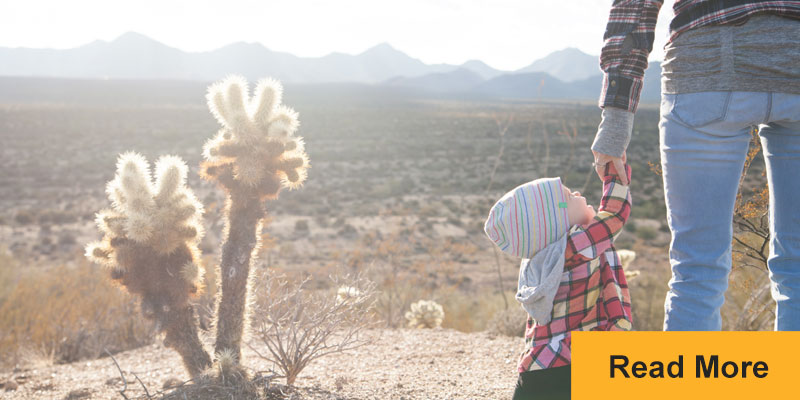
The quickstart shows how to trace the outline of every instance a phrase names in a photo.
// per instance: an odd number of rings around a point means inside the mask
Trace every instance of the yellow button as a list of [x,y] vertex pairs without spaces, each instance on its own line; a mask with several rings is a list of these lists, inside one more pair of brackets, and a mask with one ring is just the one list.
[[612,80],[610,84],[612,87],[616,86],[616,81],[614,80]]
[[599,393],[625,393],[625,398],[658,400],[718,398],[742,399],[785,398],[785,394],[796,393],[798,351],[796,345],[800,339],[800,332],[641,332],[602,332],[574,331],[572,335],[571,358],[571,398],[575,400],[596,399]]

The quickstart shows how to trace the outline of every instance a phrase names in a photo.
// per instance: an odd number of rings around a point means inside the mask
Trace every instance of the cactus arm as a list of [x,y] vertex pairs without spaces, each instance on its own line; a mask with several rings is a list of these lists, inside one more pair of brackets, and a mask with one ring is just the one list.
[[190,298],[201,291],[202,267],[199,263],[200,252],[197,245],[202,235],[200,220],[202,206],[185,183],[187,167],[179,157],[163,156],[156,164],[155,184],[152,179],[148,162],[140,154],[129,152],[119,156],[116,177],[107,184],[107,191],[113,210],[102,210],[97,214],[96,223],[103,236],[101,241],[89,243],[86,247],[86,258],[110,268],[110,276],[126,290],[141,299],[141,310],[146,318],[154,320],[162,331],[166,332],[165,345],[174,348],[182,358],[187,372],[195,379],[212,363],[200,340],[198,328]]

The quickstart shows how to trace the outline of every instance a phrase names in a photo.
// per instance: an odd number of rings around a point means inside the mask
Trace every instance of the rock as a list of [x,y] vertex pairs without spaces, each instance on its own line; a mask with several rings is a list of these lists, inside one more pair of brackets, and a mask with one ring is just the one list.
[[112,377],[114,378],[110,378],[105,381],[105,385],[112,386],[119,385],[117,384],[122,384],[123,382],[121,377]]
[[81,389],[73,390],[68,393],[66,397],[64,397],[64,400],[78,400],[87,398],[91,398],[92,392],[89,388],[83,388]]
[[161,388],[166,390],[178,387],[184,384],[184,382],[177,378],[173,377],[171,377],[164,381],[164,382]]
[[7,391],[13,391],[17,389],[18,385],[15,379],[11,378],[4,382],[3,384],[3,388]]

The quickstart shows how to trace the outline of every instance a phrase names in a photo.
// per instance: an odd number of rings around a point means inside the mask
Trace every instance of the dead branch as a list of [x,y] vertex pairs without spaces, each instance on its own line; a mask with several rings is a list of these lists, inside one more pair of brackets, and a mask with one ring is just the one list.
[[489,192],[493,183],[495,175],[500,163],[504,153],[505,143],[505,135],[514,117],[514,114],[510,114],[504,123],[499,117],[495,116],[495,122],[498,128],[498,133],[500,142],[500,146],[498,151],[498,155],[492,168],[488,185],[487,184],[486,193]]
[[124,385],[123,389],[119,391],[120,394],[124,399],[129,400],[127,396],[126,397],[125,392],[127,389],[127,381],[122,370],[114,357],[108,350],[104,348],[105,353],[111,358],[118,370],[121,378],[123,381]]
[[136,379],[140,384],[144,390],[145,392],[145,394],[149,400],[152,400],[152,398],[147,388],[135,372],[131,371],[131,372],[135,377]]
[[509,308],[508,302],[506,298],[502,283],[502,277],[499,257],[498,253],[497,246],[492,246],[493,251],[494,255],[496,268],[498,275],[498,285],[499,291],[503,298],[505,309]]
[[[745,200],[743,195],[745,179],[752,162],[761,150],[761,146],[757,129],[752,129],[751,134],[750,148],[747,155],[739,182],[739,190],[737,194],[734,211],[734,220],[733,253],[742,257],[737,260],[736,266],[749,268],[761,272],[763,276],[768,276],[768,266],[770,233],[769,226],[769,205],[767,196],[768,190],[766,184],[761,190],[757,190],[750,199]],[[751,294],[743,306],[735,325],[736,329],[762,329],[771,316],[774,320],[773,303],[769,293],[770,283],[768,279],[757,292]]]

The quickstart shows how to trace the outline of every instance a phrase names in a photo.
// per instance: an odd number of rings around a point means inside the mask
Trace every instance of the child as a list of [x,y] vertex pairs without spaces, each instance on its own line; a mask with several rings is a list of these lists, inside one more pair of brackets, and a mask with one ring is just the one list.
[[[613,246],[613,240],[621,230],[630,213],[631,201],[628,186],[622,185],[611,163],[605,166],[601,203],[596,213],[577,192],[572,192],[557,178],[543,178],[521,185],[505,195],[492,207],[484,229],[488,236],[505,252],[522,258],[516,296],[529,315],[525,333],[525,350],[519,355],[518,368],[519,376],[513,399],[568,399],[570,395],[571,330],[630,330],[632,321],[629,294],[624,272]],[[626,165],[625,172],[630,183],[630,167]]]

